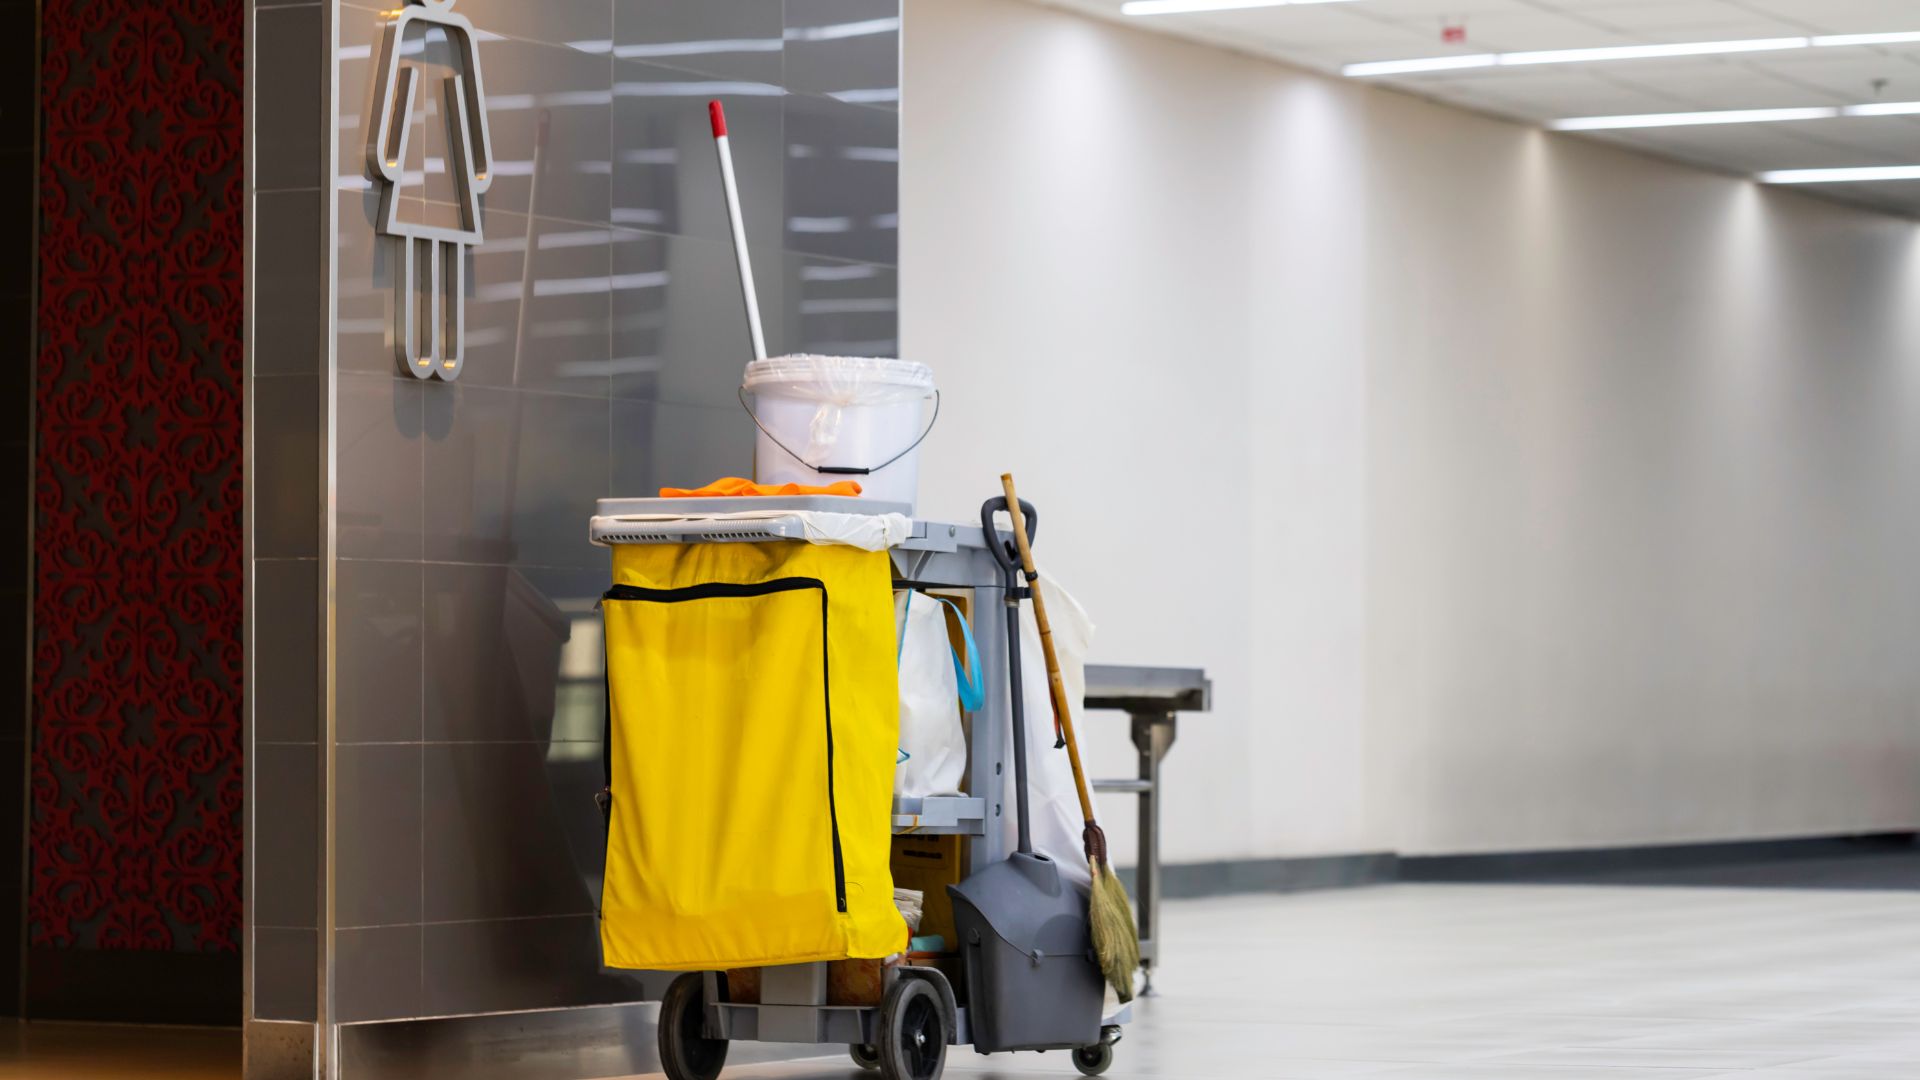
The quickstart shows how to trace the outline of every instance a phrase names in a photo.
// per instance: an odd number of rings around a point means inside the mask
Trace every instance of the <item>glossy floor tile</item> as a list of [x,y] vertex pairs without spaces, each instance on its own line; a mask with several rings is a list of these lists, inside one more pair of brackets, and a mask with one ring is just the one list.
[[[1920,1074],[1920,893],[1561,886],[1423,885],[1170,903],[1159,995],[1142,1001],[1109,1077],[1151,1080],[1344,1080],[1353,1076],[1397,1080],[1898,1080]],[[0,1080],[232,1080],[239,1075],[239,1036],[229,1032],[0,1023]],[[967,1080],[1078,1076],[1062,1054],[979,1057],[963,1050],[950,1057],[949,1075]],[[726,1070],[730,1080],[848,1080],[869,1075],[836,1057]]]
[[[1407,1080],[1685,1080],[1732,1077],[1772,1080],[1892,1080],[1920,1073],[1920,893],[1559,886],[1410,885],[1337,892],[1169,903],[1165,962],[1156,997],[1143,1001],[1108,1077],[1160,1080],[1342,1080],[1353,1076]],[[969,1080],[1079,1075],[1061,1054],[982,1058],[963,1050],[950,1057],[948,1075]],[[862,1075],[843,1059],[730,1068],[732,1080],[848,1080]]]

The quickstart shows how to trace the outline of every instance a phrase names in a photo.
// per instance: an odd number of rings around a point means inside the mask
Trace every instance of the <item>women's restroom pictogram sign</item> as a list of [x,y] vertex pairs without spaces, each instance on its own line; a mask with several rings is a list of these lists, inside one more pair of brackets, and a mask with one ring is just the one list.
[[[466,255],[483,237],[480,197],[491,185],[493,164],[481,67],[472,23],[451,9],[455,0],[409,0],[388,22],[375,89],[367,159],[374,178],[384,183],[377,232],[399,240],[395,272],[396,304],[395,349],[398,362],[418,378],[457,379],[464,363]],[[420,59],[436,28],[445,39],[451,72],[441,77],[441,119],[446,125],[446,165],[456,187],[456,225],[408,218],[400,198],[421,84],[429,75]]]

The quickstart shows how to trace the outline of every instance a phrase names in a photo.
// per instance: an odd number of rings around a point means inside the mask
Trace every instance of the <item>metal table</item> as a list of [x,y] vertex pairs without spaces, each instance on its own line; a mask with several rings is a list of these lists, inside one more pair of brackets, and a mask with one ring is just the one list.
[[1152,994],[1152,972],[1157,959],[1157,932],[1161,890],[1159,825],[1161,801],[1160,765],[1176,737],[1177,713],[1210,711],[1211,683],[1203,669],[1089,665],[1086,670],[1085,707],[1089,710],[1120,710],[1130,715],[1132,740],[1138,752],[1138,778],[1094,780],[1094,790],[1138,795],[1137,913],[1144,978],[1143,994]]

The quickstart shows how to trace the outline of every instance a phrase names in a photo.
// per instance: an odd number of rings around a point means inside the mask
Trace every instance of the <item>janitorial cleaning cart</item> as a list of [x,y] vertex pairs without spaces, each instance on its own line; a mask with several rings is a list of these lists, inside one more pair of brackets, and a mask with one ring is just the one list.
[[[1087,894],[1029,842],[1026,724],[1051,720],[1023,715],[1017,609],[1026,594],[1001,496],[986,503],[979,522],[942,523],[913,518],[909,505],[826,494],[760,498],[602,500],[591,535],[613,549],[614,584],[603,601],[608,665],[608,845],[602,940],[610,967],[682,972],[665,995],[659,1022],[662,1065],[671,1080],[714,1080],[733,1040],[845,1045],[859,1064],[893,1080],[936,1080],[950,1045],[970,1045],[980,1052],[1059,1051],[1087,1076],[1105,1072],[1130,1010],[1110,1010],[1090,937]],[[948,598],[976,636],[985,691],[968,717],[965,778],[953,794],[896,798],[892,781],[898,753],[895,602],[897,591]],[[896,904],[896,886],[910,881],[924,896],[917,936]],[[1030,539],[1038,516],[1024,507]]]

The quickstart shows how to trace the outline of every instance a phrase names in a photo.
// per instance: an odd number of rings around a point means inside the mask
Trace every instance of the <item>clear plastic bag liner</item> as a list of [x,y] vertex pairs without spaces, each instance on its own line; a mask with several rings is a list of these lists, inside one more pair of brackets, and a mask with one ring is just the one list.
[[814,468],[829,459],[837,444],[844,411],[850,407],[887,405],[926,399],[936,390],[930,366],[900,359],[825,356],[804,354],[757,360],[747,365],[741,386],[748,393],[817,403],[809,428],[808,446],[799,455]]
[[[1082,840],[1083,821],[1068,754],[1056,746],[1048,671],[1031,603],[1020,605],[1020,626],[1024,711],[1028,762],[1031,833],[1034,849],[1058,863],[1063,878],[1084,889],[1092,882]],[[1042,583],[1049,612],[1054,641],[1069,701],[1079,708],[1085,697],[1085,665],[1096,627],[1086,610],[1056,578],[1047,577]],[[1006,808],[1015,806],[1014,772],[1010,766],[1002,776],[1002,797]],[[1017,824],[1013,814],[1007,813],[1001,826],[1007,851],[1016,846]],[[1083,740],[1086,727],[1083,710],[1073,713]],[[1012,737],[1009,719],[1008,746]]]

